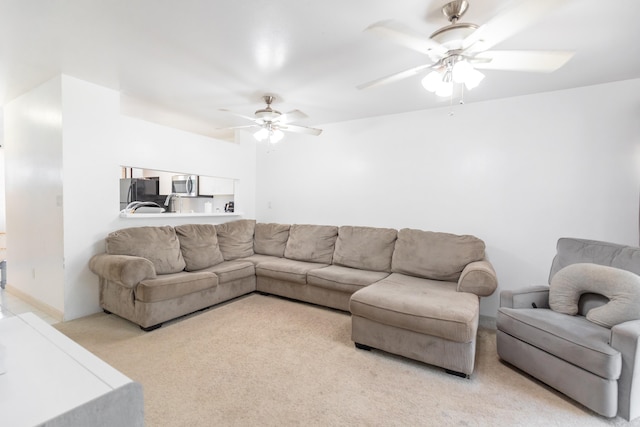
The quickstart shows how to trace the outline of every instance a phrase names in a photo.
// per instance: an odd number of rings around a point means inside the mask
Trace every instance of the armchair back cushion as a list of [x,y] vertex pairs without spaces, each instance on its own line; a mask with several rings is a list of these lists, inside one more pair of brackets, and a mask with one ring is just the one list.
[[318,263],[331,264],[336,240],[338,233],[338,227],[334,226],[299,224],[292,224],[290,230],[284,254],[285,258],[301,261],[313,262]]
[[397,236],[396,229],[367,227],[341,226],[338,231],[338,236],[335,245],[335,251],[333,255],[333,264],[359,269],[384,272],[391,272],[391,260],[394,249]]
[[107,254],[136,256],[145,258],[152,262],[157,274],[163,274],[176,273],[184,270],[186,265],[180,249],[180,244],[173,227],[167,226],[147,226],[145,227],[139,227],[127,228],[112,232],[106,237],[106,250]]
[[549,284],[554,275],[563,268],[569,265],[577,263],[590,263],[609,266],[633,272],[634,273],[640,275],[640,248],[636,248],[612,243],[591,240],[572,238],[559,238],[557,245],[557,253],[553,260],[549,277]]
[[185,270],[190,271],[194,271],[204,269],[219,264],[225,260],[218,246],[218,242],[215,225],[209,224],[184,224],[175,227],[176,234],[178,237],[182,254],[186,264]]
[[215,226],[220,250],[225,260],[231,260],[248,257],[254,255],[253,244],[256,221],[245,219],[219,224]]
[[484,259],[485,253],[485,245],[483,241],[473,236],[467,235],[458,235],[404,228],[399,231],[392,259],[392,272],[399,273],[436,280],[449,281],[457,281],[466,265],[472,262]]
[[586,314],[587,320],[608,328],[627,321],[640,319],[640,276],[628,271],[612,267],[589,263],[576,263],[559,270],[552,279],[549,290],[549,304],[551,309],[564,314],[575,315],[579,312],[579,301],[582,294],[587,293],[602,294],[610,300],[603,305],[590,309]]
[[286,224],[268,223],[256,223],[255,227],[254,248],[254,252],[258,254],[283,257],[289,235],[290,225]]

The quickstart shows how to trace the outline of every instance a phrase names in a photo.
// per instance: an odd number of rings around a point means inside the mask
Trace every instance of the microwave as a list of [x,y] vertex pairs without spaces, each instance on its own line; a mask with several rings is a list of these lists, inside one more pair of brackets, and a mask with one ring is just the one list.
[[193,197],[198,195],[198,175],[173,175],[172,178],[172,193],[176,195],[185,196],[189,197],[189,196]]

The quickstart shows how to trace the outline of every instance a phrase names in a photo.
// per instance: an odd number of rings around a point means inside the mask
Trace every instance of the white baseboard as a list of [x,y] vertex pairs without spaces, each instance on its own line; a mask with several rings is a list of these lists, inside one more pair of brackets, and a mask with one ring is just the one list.
[[6,291],[17,297],[60,322],[62,322],[64,318],[64,313],[57,309],[29,295],[14,287],[7,283],[5,290]]

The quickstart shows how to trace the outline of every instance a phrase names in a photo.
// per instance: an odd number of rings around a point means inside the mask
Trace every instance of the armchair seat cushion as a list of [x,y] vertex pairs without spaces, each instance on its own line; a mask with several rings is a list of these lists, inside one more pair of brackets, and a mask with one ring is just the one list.
[[380,323],[427,335],[463,343],[472,342],[476,338],[479,310],[479,298],[474,294],[456,291],[456,283],[433,280],[393,273],[388,277],[362,289],[353,294],[350,301],[350,309],[352,314]]
[[362,270],[334,265],[327,267],[313,270],[308,273],[307,280],[309,284],[329,289],[352,293],[362,288],[385,278],[390,274],[383,272]]
[[498,310],[497,326],[499,330],[546,352],[605,379],[616,380],[620,377],[622,365],[622,358],[620,352],[611,347],[609,343],[611,333],[610,329],[591,322],[582,316],[570,316],[547,309],[515,309],[503,307]]
[[135,292],[136,300],[148,303],[169,300],[173,299],[196,292],[215,287],[218,285],[218,277],[214,274],[210,272],[181,272],[179,273],[167,274],[151,279],[145,279],[140,282],[136,288]]

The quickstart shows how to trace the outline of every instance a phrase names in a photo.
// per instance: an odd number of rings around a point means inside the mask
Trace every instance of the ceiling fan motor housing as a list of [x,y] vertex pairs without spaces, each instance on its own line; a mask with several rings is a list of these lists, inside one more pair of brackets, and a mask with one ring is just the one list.
[[255,116],[265,121],[265,122],[269,122],[273,121],[279,117],[282,113],[278,111],[271,108],[271,104],[275,99],[275,97],[270,95],[266,95],[262,97],[267,105],[264,109],[260,109],[255,112]]
[[446,18],[452,23],[457,22],[464,14],[468,8],[469,4],[467,0],[455,0],[448,3],[443,6],[442,11]]
[[477,25],[469,23],[458,23],[458,21],[468,9],[469,5],[468,1],[464,0],[456,0],[448,3],[443,6],[442,11],[443,15],[448,19],[451,24],[435,31],[430,37],[432,39],[450,50],[462,48],[462,43],[464,39],[478,29]]
[[479,28],[476,24],[466,23],[455,23],[439,29],[432,34],[430,38],[444,46],[449,50],[457,49],[461,49],[463,41],[471,34]]

